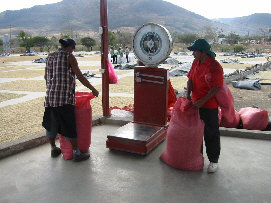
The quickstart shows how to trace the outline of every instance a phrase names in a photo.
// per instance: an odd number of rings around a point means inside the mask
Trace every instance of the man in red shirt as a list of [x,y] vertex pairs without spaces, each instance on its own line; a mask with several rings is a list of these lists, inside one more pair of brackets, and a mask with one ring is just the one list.
[[215,60],[216,54],[211,51],[211,47],[208,42],[204,39],[197,39],[188,49],[193,52],[194,60],[190,71],[187,76],[188,77],[187,88],[187,98],[191,100],[191,91],[192,95],[193,108],[199,109],[200,117],[204,121],[205,125],[204,130],[204,139],[206,148],[206,152],[210,163],[207,170],[210,173],[215,173],[218,167],[218,161],[220,153],[220,134],[219,130],[218,107],[218,103],[214,96],[223,85],[224,80],[223,77],[223,70],[219,62]]

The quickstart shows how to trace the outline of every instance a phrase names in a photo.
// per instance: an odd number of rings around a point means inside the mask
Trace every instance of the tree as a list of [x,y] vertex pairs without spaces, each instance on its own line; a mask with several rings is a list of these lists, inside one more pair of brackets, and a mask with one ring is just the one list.
[[216,36],[217,36],[216,31],[213,27],[212,24],[210,24],[206,25],[203,29],[204,29],[204,35],[205,33],[204,37],[207,41],[211,42],[215,42]]
[[44,48],[50,41],[48,38],[39,36],[35,36],[34,38],[33,36],[33,40],[34,46],[36,46],[40,47],[40,50],[42,53]]
[[[55,49],[58,49],[59,41],[54,35],[51,39],[49,44],[48,43],[47,49],[49,45],[50,48],[51,48],[52,45]],[[49,53],[49,48],[48,51]],[[50,43],[51,45],[50,47]]]
[[22,30],[21,30],[17,36],[17,38],[21,39],[23,41],[30,37],[30,35],[25,32]]
[[48,52],[50,52],[50,50],[53,46],[56,50],[58,47],[58,39],[54,36],[49,40],[48,38],[48,41],[45,45],[47,49]]
[[246,49],[241,45],[235,45],[234,48],[234,52],[236,52],[236,53],[244,51]]
[[115,46],[116,42],[116,38],[115,33],[109,30],[108,31],[108,42],[109,46]]
[[226,35],[222,33],[218,35],[218,38],[226,38]]
[[179,41],[186,44],[186,45],[191,44],[197,39],[199,38],[197,34],[192,34],[186,33],[188,34],[183,34],[178,36]]
[[20,47],[25,47],[26,51],[29,52],[30,52],[31,47],[35,46],[34,45],[33,40],[33,38],[31,37],[24,40],[24,41],[20,43]]
[[20,39],[20,47],[25,47],[27,52],[30,52],[30,48],[34,46],[33,38],[27,33],[21,30],[17,36],[18,39]]
[[80,40],[82,45],[88,48],[86,49],[89,51],[90,51],[90,47],[92,52],[92,47],[96,45],[96,43],[95,39],[88,37],[83,37],[85,38],[81,38],[81,40]]
[[116,39],[116,44],[118,44],[122,46],[126,45],[127,47],[127,45],[131,46],[132,42],[133,36],[131,33],[127,32],[123,32],[117,31],[117,33],[115,33]]
[[173,42],[177,42],[175,43],[179,42],[178,39],[179,41],[178,35],[179,37],[178,31],[177,33],[176,31],[172,33],[172,36]]
[[228,40],[229,44],[238,44],[239,39],[240,41],[240,36],[234,33],[230,33],[227,37],[227,42]]
[[263,40],[264,43],[266,40],[265,41],[266,37],[266,36],[269,30],[267,29],[269,28],[260,28],[261,37]]

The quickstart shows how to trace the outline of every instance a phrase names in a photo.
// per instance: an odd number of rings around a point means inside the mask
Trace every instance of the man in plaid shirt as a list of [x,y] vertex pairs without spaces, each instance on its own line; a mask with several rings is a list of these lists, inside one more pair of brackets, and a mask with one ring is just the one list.
[[44,104],[45,110],[42,124],[46,131],[46,137],[48,137],[51,147],[51,157],[56,157],[61,154],[61,150],[55,144],[55,140],[57,133],[61,133],[66,139],[70,141],[74,152],[74,161],[82,161],[89,158],[89,154],[81,153],[78,148],[74,108],[75,102],[75,75],[82,84],[91,90],[94,96],[98,96],[99,92],[95,89],[83,75],[78,66],[77,60],[72,53],[74,51],[76,43],[73,39],[67,38],[63,39],[60,39],[61,48],[57,51],[48,55],[45,71],[46,89],[46,95]]

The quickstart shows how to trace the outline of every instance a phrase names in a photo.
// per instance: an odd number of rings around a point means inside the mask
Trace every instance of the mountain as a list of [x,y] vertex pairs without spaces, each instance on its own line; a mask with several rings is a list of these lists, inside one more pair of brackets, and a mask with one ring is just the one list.
[[261,33],[264,29],[267,33],[271,27],[271,14],[269,13],[256,13],[248,16],[233,18],[223,18],[215,19],[215,21],[226,24],[227,25],[233,30],[239,31],[237,32],[239,33],[245,34],[252,33]]
[[[35,6],[31,8],[14,11],[5,11],[0,14],[0,29],[7,29],[11,26],[15,30],[23,29],[28,30],[33,30],[41,32],[60,32],[69,29],[87,31],[87,30],[98,31],[100,24],[100,0],[63,0],[62,2],[40,6]],[[124,27],[138,27],[149,22],[158,23],[167,27],[170,31],[187,32],[198,32],[206,25],[212,23],[212,21],[208,19],[170,3],[159,0],[108,0],[108,21],[109,29],[118,29]]]
[[[25,31],[41,35],[45,35],[51,33],[58,33],[69,30],[73,30],[85,32],[96,32],[99,30],[100,22],[100,0],[63,0],[57,3],[39,6],[35,6],[31,8],[12,11],[5,11],[0,14],[0,33],[6,32],[12,26],[12,34],[17,34],[19,30],[25,30]],[[123,29],[130,29],[134,30],[140,26],[149,22],[158,23],[166,27],[171,32],[192,33],[201,32],[207,27],[211,25],[216,28],[221,29],[226,32],[230,32],[232,24],[224,23],[222,19],[219,22],[213,21],[168,2],[164,2],[163,0],[108,0],[108,25],[110,30]],[[235,30],[240,30],[237,25],[233,25]],[[251,25],[246,25],[249,30]],[[261,22],[257,25],[260,26]]]

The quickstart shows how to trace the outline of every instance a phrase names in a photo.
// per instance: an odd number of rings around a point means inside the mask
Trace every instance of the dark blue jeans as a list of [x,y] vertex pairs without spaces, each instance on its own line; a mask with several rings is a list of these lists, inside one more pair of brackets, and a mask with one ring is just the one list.
[[[218,113],[218,109],[213,109],[201,108],[199,109],[200,117],[204,122],[205,123],[204,132],[204,138],[206,150],[206,153],[210,162],[217,163],[219,158],[221,148],[220,141],[219,122]],[[202,153],[203,151],[203,145],[202,147]]]

